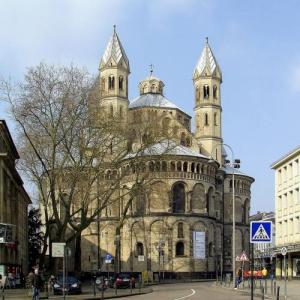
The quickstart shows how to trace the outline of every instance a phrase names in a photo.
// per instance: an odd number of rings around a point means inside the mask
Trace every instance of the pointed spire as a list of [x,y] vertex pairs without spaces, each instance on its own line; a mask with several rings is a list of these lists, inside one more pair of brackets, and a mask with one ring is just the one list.
[[117,34],[116,29],[116,25],[113,25],[113,34],[110,39],[105,50],[100,62],[100,68],[104,67],[108,62],[111,58],[112,58],[115,63],[117,64],[123,59],[127,68],[129,72],[130,71],[129,62],[128,58]]
[[[206,42],[194,71],[193,79],[194,78],[195,78],[202,75],[207,76],[205,75],[212,76],[216,76],[222,79],[222,77],[221,70],[213,53],[211,49],[208,41],[208,37],[206,37]],[[204,73],[208,72],[207,73],[207,74]]]

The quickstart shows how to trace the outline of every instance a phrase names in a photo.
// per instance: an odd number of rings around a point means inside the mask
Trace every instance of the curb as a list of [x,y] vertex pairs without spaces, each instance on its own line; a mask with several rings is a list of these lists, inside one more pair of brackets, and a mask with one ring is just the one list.
[[103,299],[101,296],[84,297],[79,299],[88,300],[97,300],[108,299],[112,299],[124,297],[128,297],[140,295],[152,293],[153,292],[152,288],[148,288],[150,289],[147,291],[130,294],[123,294],[107,296],[106,297],[105,294]]
[[[244,294],[250,295],[252,293],[249,291],[238,289],[231,288],[229,287],[216,285],[216,287],[217,287],[229,290],[236,292],[238,292]],[[258,293],[254,291],[253,296],[256,297],[262,297],[262,294],[260,293]],[[272,296],[264,294],[266,295],[263,296],[267,299],[272,299]]]

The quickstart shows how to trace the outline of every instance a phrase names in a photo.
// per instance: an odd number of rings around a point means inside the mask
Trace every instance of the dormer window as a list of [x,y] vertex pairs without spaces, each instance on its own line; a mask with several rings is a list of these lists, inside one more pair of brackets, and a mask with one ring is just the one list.
[[208,85],[204,85],[203,88],[203,93],[204,99],[209,99],[209,86]]

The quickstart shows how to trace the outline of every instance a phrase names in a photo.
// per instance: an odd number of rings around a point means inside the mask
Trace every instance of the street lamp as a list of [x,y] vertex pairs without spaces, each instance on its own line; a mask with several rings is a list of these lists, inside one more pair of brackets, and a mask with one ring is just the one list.
[[235,264],[235,175],[234,170],[235,168],[239,168],[240,162],[240,160],[234,158],[234,153],[231,147],[227,144],[216,144],[213,148],[211,152],[210,158],[208,162],[210,163],[215,162],[212,155],[216,147],[221,145],[226,147],[230,150],[231,154],[231,161],[226,159],[224,164],[230,167],[231,167],[232,175],[232,263],[233,279],[233,283],[235,287],[236,278],[235,269],[236,265]]

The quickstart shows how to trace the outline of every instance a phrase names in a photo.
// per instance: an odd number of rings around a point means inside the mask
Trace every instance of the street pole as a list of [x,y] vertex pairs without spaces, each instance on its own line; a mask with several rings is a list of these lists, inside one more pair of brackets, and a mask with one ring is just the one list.
[[250,244],[251,248],[251,273],[250,271],[251,277],[251,300],[253,300],[254,294],[254,277],[253,279],[254,271],[254,244],[252,243]]
[[286,265],[286,255],[284,255],[284,278],[285,282],[284,291],[284,298],[287,299],[287,278],[286,274],[287,270]]
[[65,273],[65,263],[66,251],[66,247],[64,244],[63,259],[63,284],[62,288],[63,292],[63,299],[65,299],[65,282],[66,278]]
[[235,267],[236,269],[235,258],[235,183],[234,164],[234,155],[232,149],[229,147],[231,149],[232,155],[232,203],[233,201],[232,208],[233,212],[232,213],[233,217],[232,218],[233,227],[232,232],[232,259],[233,277],[233,283],[235,287],[236,281],[236,272]]

